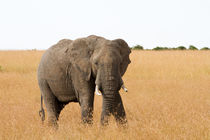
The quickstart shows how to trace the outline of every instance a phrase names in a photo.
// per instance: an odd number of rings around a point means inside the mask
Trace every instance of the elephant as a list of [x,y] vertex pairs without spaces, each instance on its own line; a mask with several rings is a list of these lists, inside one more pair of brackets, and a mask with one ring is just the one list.
[[40,61],[37,73],[38,84],[41,92],[41,109],[39,113],[43,123],[45,119],[45,112],[43,108],[43,99],[48,115],[48,123],[53,126],[58,127],[58,123],[59,115],[64,106],[71,102],[78,102],[81,108],[81,119],[83,124],[93,124],[93,112],[94,92],[99,95],[102,94],[102,102],[101,125],[103,126],[108,125],[109,116],[113,115],[118,125],[119,124],[127,124],[126,114],[119,91],[122,87],[126,91],[122,77],[126,71],[128,66],[131,62],[129,56],[131,51],[127,43],[122,39],[109,40],[99,36],[91,35],[90,36],[74,40],[66,39],[61,40],[56,44],[45,51]]

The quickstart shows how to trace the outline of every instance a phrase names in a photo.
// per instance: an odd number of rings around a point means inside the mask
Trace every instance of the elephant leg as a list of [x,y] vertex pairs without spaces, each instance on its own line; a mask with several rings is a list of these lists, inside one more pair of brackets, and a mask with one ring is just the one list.
[[86,124],[92,124],[93,118],[93,108],[94,94],[93,95],[86,97],[88,96],[84,97],[80,97],[81,114],[81,118],[83,123]]
[[54,95],[46,81],[41,81],[43,82],[38,83],[41,84],[40,89],[41,87],[42,97],[43,95],[45,105],[47,110],[48,116],[48,123],[50,126],[54,126],[56,129],[58,126],[57,122],[61,111],[64,107],[64,104],[58,101],[56,97]]
[[49,125],[51,125],[57,127],[58,127],[57,121],[59,120],[59,116],[61,111],[64,107],[65,105],[57,100],[57,98],[56,98],[50,103],[45,103],[47,110],[48,114],[49,118],[48,116],[48,121]]

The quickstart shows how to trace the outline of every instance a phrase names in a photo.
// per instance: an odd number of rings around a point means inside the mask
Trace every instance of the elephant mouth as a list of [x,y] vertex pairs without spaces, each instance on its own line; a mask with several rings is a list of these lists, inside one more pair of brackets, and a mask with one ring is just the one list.
[[[102,93],[99,89],[99,85],[96,84],[95,89],[95,94],[101,96],[102,94]],[[122,79],[122,84],[121,88],[126,92],[128,92],[128,90],[125,86],[123,81]]]

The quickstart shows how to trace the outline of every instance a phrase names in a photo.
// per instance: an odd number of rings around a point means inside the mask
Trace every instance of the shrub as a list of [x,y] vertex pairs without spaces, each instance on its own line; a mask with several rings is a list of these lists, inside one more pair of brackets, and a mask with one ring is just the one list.
[[153,48],[153,50],[169,50],[169,48],[167,47],[162,47],[156,46],[158,47]]
[[206,47],[204,47],[199,50],[210,50],[210,48]]
[[198,50],[195,46],[191,45],[189,46],[189,50]]
[[170,48],[170,50],[177,50],[179,49],[172,47],[174,48]]
[[139,45],[135,45],[137,46],[132,47],[132,49],[137,50],[144,50],[143,46]]
[[180,46],[176,48],[178,49],[176,50],[186,50],[186,47],[182,46]]
[[0,72],[4,70],[3,69],[1,65],[0,66]]

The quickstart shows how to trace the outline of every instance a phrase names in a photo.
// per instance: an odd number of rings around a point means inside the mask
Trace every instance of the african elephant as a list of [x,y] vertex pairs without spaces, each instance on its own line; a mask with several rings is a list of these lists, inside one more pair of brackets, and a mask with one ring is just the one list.
[[104,125],[108,124],[108,119],[111,114],[115,117],[116,121],[120,124],[127,124],[126,115],[121,97],[119,91],[121,87],[127,90],[124,86],[122,78],[130,62],[129,55],[131,52],[127,43],[123,39],[109,40],[102,37],[92,35],[85,38],[81,38],[74,40],[63,39],[53,46],[46,50],[41,59],[38,69],[38,82],[41,92],[41,110],[39,112],[43,122],[45,118],[43,106],[43,98],[47,110],[49,123],[54,126],[57,126],[57,122],[60,113],[64,106],[70,102],[79,102],[81,109],[82,122],[86,124],[92,124],[94,93],[95,90],[98,95],[100,90],[103,98],[101,118],[101,124]]

